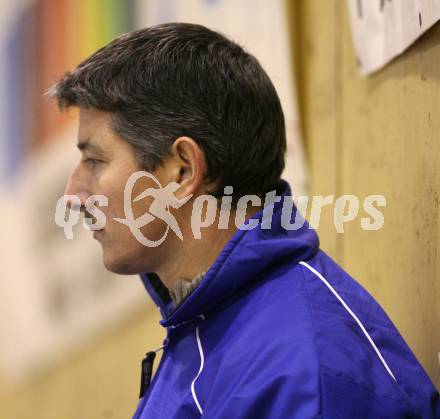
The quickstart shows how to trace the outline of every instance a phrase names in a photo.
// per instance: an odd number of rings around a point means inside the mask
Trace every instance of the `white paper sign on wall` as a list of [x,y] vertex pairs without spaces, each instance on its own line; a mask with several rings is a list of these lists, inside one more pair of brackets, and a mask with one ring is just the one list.
[[360,73],[366,75],[378,70],[384,66],[407,48],[440,18],[440,1],[436,0],[348,0],[350,20]]

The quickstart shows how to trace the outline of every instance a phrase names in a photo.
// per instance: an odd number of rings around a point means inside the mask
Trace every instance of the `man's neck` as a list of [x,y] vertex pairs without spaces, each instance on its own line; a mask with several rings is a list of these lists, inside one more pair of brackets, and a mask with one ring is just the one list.
[[207,227],[203,233],[202,237],[198,239],[188,235],[184,236],[184,240],[176,245],[173,250],[173,254],[164,266],[156,272],[159,276],[164,284],[169,290],[173,290],[175,282],[181,280],[190,281],[202,272],[206,272],[212,265],[226,244],[235,233],[236,229],[219,230],[216,228]]
[[[238,229],[235,224],[235,212],[231,211],[228,228],[224,229],[218,229],[218,214],[214,223],[210,226],[201,229],[201,238],[196,240],[189,225],[181,229],[184,237],[183,242],[176,238],[172,245],[172,255],[166,258],[166,263],[156,270],[163,283],[170,291],[174,291],[174,287],[177,282],[182,280],[187,281],[191,281],[196,277],[210,268],[222,250]],[[262,207],[251,207],[247,210],[246,219],[250,217],[260,210]]]

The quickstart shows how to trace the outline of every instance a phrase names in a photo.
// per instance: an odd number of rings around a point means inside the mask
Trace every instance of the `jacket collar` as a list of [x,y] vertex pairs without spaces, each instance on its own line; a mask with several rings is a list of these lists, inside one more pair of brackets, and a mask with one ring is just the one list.
[[[314,256],[319,247],[318,236],[305,220],[302,227],[296,230],[287,230],[281,224],[282,207],[284,200],[292,200],[290,185],[282,178],[277,186],[277,196],[283,197],[280,201],[268,205],[250,218],[259,220],[257,226],[251,230],[242,230],[238,229],[224,247],[215,261],[208,271],[200,284],[176,309],[167,290],[155,273],[142,273],[140,277],[147,291],[160,310],[163,318],[160,322],[164,327],[175,327],[181,323],[185,323],[207,312],[226,304],[241,290],[252,282],[258,280],[258,275],[263,271],[280,268],[285,264],[289,266],[302,260],[307,260]],[[273,206],[271,229],[262,229],[262,222],[270,213],[268,206]],[[297,210],[292,202],[292,210],[291,223],[295,221]]]

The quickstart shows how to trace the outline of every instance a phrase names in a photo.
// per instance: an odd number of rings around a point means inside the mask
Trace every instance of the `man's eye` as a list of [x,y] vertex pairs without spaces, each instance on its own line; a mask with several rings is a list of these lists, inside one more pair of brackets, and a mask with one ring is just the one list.
[[87,158],[83,160],[83,162],[90,166],[92,168],[94,168],[98,162],[98,160],[93,158]]

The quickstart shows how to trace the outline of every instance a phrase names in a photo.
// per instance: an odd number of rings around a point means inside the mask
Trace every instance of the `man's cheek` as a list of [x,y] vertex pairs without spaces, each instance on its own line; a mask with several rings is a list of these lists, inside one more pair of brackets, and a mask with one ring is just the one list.
[[[133,216],[135,220],[140,217],[141,217],[146,214],[149,214],[151,205],[154,200],[151,196],[148,196],[139,201],[135,202],[131,201],[131,208],[133,212]],[[133,197],[134,199],[135,195],[133,192]]]
[[167,232],[168,225],[162,220],[156,218],[146,225],[140,228],[142,235],[148,239],[155,242],[160,240]]

